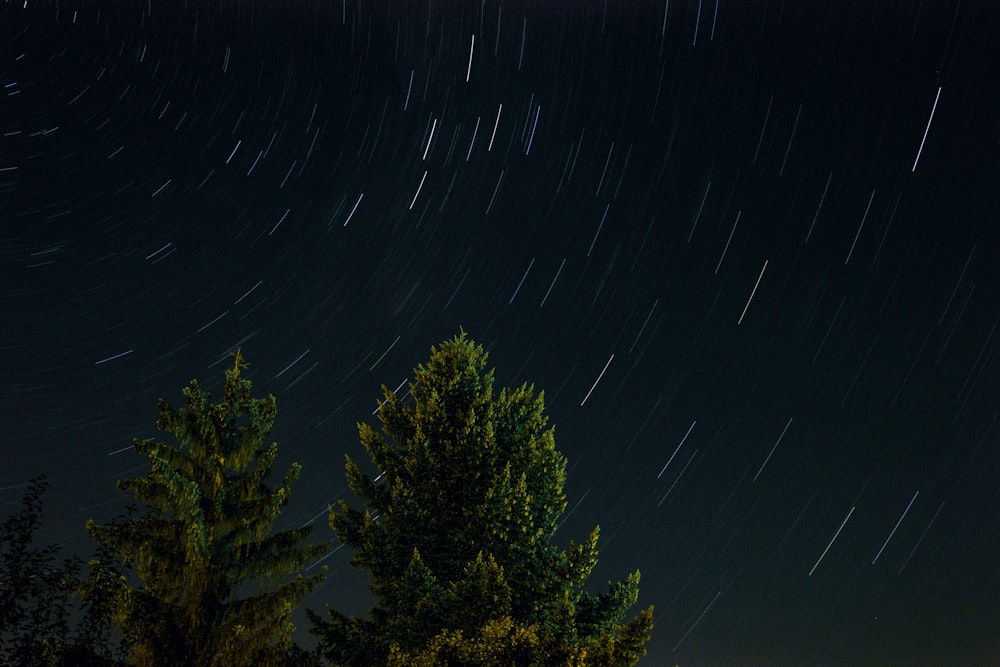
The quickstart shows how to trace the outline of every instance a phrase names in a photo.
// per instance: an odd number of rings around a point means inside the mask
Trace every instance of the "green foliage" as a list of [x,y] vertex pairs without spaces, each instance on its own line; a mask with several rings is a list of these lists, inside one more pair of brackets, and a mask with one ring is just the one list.
[[638,571],[602,595],[591,596],[582,589],[597,560],[597,529],[582,543],[562,551],[550,542],[567,502],[563,492],[567,460],[556,450],[553,429],[547,425],[543,396],[528,385],[493,393],[494,373],[486,368],[487,354],[463,333],[431,351],[429,363],[417,367],[410,388],[412,406],[384,387],[379,412],[381,434],[365,424],[357,425],[362,443],[379,474],[374,478],[348,457],[346,467],[348,485],[366,506],[358,511],[342,500],[329,521],[340,540],[354,549],[353,564],[369,571],[375,603],[367,618],[347,617],[329,608],[329,620],[309,612],[323,655],[335,665],[632,665],[643,655],[653,619],[650,609],[624,623],[625,612],[638,600]]
[[[226,372],[223,400],[215,404],[194,379],[183,391],[186,406],[176,410],[160,399],[156,427],[175,436],[176,446],[150,439],[135,441],[135,450],[150,460],[150,472],[143,477],[118,481],[118,488],[132,493],[146,508],[144,514],[102,526],[88,521],[88,534],[123,562],[125,572],[98,561],[91,562],[91,577],[81,588],[85,602],[105,608],[131,648],[131,661],[141,665],[285,665],[297,651],[291,639],[291,613],[304,596],[322,581],[323,572],[307,577],[299,574],[304,564],[326,552],[326,544],[305,544],[311,528],[290,529],[272,535],[272,526],[289,497],[291,484],[300,474],[295,463],[276,488],[265,483],[277,454],[277,444],[264,445],[276,415],[275,397],[251,398],[251,382],[239,375],[246,365],[237,351],[234,366]],[[258,593],[241,597],[246,588],[256,584]]]
[[391,647],[387,665],[391,667],[439,667],[444,666],[467,667],[508,667],[514,665],[526,667],[541,667],[552,664],[582,667],[587,664],[584,660],[585,651],[578,649],[552,653],[539,638],[536,626],[525,626],[516,623],[508,616],[488,621],[475,631],[444,630],[432,638],[423,649],[415,653],[404,652],[396,644]]
[[[114,667],[127,664],[131,650],[127,638],[112,623],[115,599],[118,592],[118,584],[126,575],[126,569],[122,559],[107,545],[98,543],[95,555],[89,563],[89,577],[82,579],[74,578],[69,589],[81,598],[82,614],[76,625],[73,642],[62,652],[61,664],[83,667]],[[111,525],[119,525],[130,520],[138,511],[136,507],[129,505],[124,514],[112,519]]]

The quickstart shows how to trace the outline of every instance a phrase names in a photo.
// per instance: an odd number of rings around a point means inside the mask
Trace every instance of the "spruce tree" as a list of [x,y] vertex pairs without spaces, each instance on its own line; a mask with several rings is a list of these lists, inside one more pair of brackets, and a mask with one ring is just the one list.
[[265,444],[276,415],[275,397],[251,398],[251,382],[240,375],[246,364],[237,350],[233,367],[225,372],[224,398],[216,404],[194,379],[183,391],[185,407],[176,410],[160,398],[156,428],[171,433],[178,443],[169,444],[152,439],[135,440],[134,449],[151,462],[146,476],[118,481],[119,489],[132,493],[145,509],[143,514],[125,521],[102,525],[89,521],[86,528],[93,539],[111,549],[135,575],[131,577],[105,572],[96,562],[89,591],[111,592],[111,617],[132,648],[131,662],[142,665],[240,666],[286,664],[297,649],[292,642],[291,612],[322,579],[322,572],[306,577],[299,574],[303,565],[324,553],[328,545],[305,543],[312,527],[291,529],[272,534],[272,526],[289,497],[291,485],[301,468],[295,463],[274,489],[265,483],[277,454],[277,443]]
[[341,542],[353,548],[353,564],[368,571],[374,604],[366,618],[348,617],[328,607],[329,620],[309,611],[323,656],[336,665],[632,665],[643,655],[652,623],[651,608],[626,621],[625,614],[638,598],[639,572],[612,586],[606,594],[590,595],[583,587],[597,560],[597,529],[584,541],[563,551],[550,542],[567,502],[563,493],[566,459],[556,450],[553,428],[547,426],[543,396],[528,385],[493,393],[494,372],[486,369],[487,353],[463,333],[431,350],[429,362],[416,368],[408,400],[383,387],[378,413],[382,433],[363,423],[358,424],[361,443],[374,464],[374,477],[348,457],[346,467],[349,488],[365,503],[360,511],[342,500],[330,514],[330,523]]

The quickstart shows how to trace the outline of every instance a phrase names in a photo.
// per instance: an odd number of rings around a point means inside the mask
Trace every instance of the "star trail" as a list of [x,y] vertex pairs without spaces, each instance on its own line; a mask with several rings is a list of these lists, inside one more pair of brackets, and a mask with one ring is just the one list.
[[[278,470],[297,460],[304,469],[277,528],[314,524],[316,539],[333,539],[324,508],[347,494],[343,455],[364,461],[355,422],[374,422],[382,384],[399,393],[432,346],[464,330],[490,352],[498,387],[533,383],[544,395],[559,450],[567,457],[567,506],[555,537],[564,546],[602,528],[595,587],[641,569],[640,606],[656,605],[647,665],[1000,665],[1000,342],[995,331],[1000,320],[1000,64],[995,45],[1000,13],[993,3],[559,2],[90,2],[0,2],[0,438],[3,454],[0,503],[13,512],[30,477],[45,472],[52,482],[39,541],[87,556],[86,519],[108,520],[130,501],[114,484],[144,468],[130,440],[153,436],[158,396],[177,406],[188,379],[219,393],[229,353],[241,347],[256,393],[277,396]],[[334,541],[328,579],[306,604],[360,614],[369,606],[363,578]],[[297,640],[309,646],[303,615]]]

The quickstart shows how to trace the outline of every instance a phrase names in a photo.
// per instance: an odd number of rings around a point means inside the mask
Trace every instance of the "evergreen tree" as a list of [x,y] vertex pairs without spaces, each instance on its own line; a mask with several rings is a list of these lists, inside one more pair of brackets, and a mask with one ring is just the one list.
[[[176,446],[151,439],[134,441],[135,450],[150,460],[150,472],[143,477],[118,481],[118,488],[132,493],[147,508],[144,515],[111,524],[87,523],[88,534],[116,554],[135,575],[131,580],[92,563],[93,575],[84,590],[85,602],[102,592],[110,596],[111,617],[132,648],[131,661],[141,665],[284,665],[298,652],[291,639],[291,613],[305,595],[320,583],[324,573],[302,577],[301,566],[325,552],[327,545],[305,544],[312,527],[298,528],[272,534],[272,526],[289,497],[291,485],[301,468],[295,463],[275,489],[265,483],[277,454],[277,444],[264,445],[277,411],[274,397],[251,398],[251,382],[240,375],[246,365],[237,350],[233,367],[225,372],[224,399],[216,404],[194,379],[183,391],[186,406],[176,410],[160,399],[156,428],[174,434]],[[259,587],[257,593],[243,596],[252,584]]]
[[463,334],[432,349],[429,363],[417,367],[410,388],[412,404],[384,387],[379,410],[380,434],[364,423],[358,425],[360,438],[378,473],[374,478],[348,457],[346,468],[349,487],[366,505],[359,511],[342,500],[329,521],[339,539],[354,550],[352,564],[368,571],[375,603],[367,618],[349,617],[329,608],[329,621],[309,611],[323,656],[336,665],[632,665],[641,657],[652,623],[651,607],[628,621],[624,615],[638,598],[639,572],[612,586],[607,594],[591,595],[582,589],[597,560],[597,528],[583,543],[562,551],[550,542],[567,502],[563,493],[566,460],[555,448],[553,429],[547,426],[542,395],[527,384],[493,394],[493,370],[486,371],[487,353]]

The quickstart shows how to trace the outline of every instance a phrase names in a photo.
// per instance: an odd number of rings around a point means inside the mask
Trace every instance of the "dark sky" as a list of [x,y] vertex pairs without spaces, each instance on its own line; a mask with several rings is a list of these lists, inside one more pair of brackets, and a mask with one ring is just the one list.
[[[42,539],[86,556],[85,519],[110,519],[129,501],[113,484],[148,467],[130,448],[132,437],[152,437],[157,396],[176,404],[191,377],[217,392],[232,349],[242,346],[257,393],[277,396],[280,471],[296,460],[305,468],[278,528],[315,521],[317,539],[331,539],[324,508],[345,494],[344,453],[363,459],[354,423],[372,420],[380,385],[400,387],[433,345],[463,329],[490,350],[499,386],[533,382],[545,394],[559,449],[568,457],[567,512],[556,536],[561,545],[602,527],[601,560],[590,582],[597,588],[641,569],[641,605],[656,605],[650,665],[1000,665],[999,234],[1000,219],[1000,61],[994,45],[1000,19],[995,3],[651,2],[268,2],[18,2],[0,4],[0,372],[1,503],[13,511],[29,477],[44,472],[52,478]],[[308,603],[360,613],[367,608],[362,579],[344,548],[328,558],[329,581]]]

